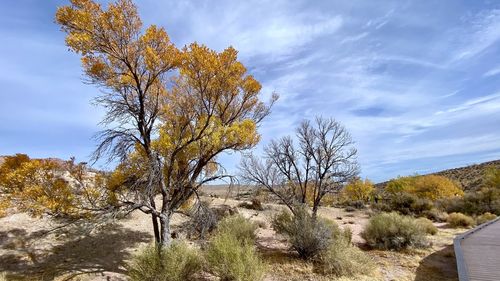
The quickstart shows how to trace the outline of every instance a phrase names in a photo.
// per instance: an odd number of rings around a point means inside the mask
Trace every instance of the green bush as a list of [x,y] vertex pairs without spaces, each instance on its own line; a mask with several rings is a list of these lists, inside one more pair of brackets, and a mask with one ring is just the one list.
[[422,218],[415,219],[420,228],[424,230],[424,232],[428,234],[433,235],[437,234],[438,230],[431,220],[422,217]]
[[206,256],[210,272],[217,276],[224,281],[247,281],[262,280],[264,274],[265,266],[255,251],[255,248],[252,244],[243,242],[239,240],[228,232],[222,232],[216,234],[210,241],[207,249]]
[[391,249],[398,250],[410,247],[425,247],[429,245],[425,237],[425,232],[421,228],[414,218],[397,214],[394,212],[392,213],[382,213],[372,217],[363,231],[362,236],[370,246],[382,249]]
[[485,223],[494,219],[498,217],[497,216],[488,212],[485,213],[481,215],[476,218],[476,224],[479,225]]
[[217,233],[221,234],[226,233],[233,236],[237,238],[238,241],[246,242],[250,243],[254,243],[256,236],[255,232],[258,227],[255,223],[253,223],[239,214],[238,214],[223,218],[217,226]]
[[162,249],[160,254],[155,246],[149,246],[135,256],[127,266],[127,274],[132,281],[174,281],[191,280],[193,275],[201,270],[203,260],[197,249],[190,248],[185,242],[174,241],[169,247]]
[[486,189],[479,191],[466,193],[464,197],[459,197],[447,199],[439,200],[439,207],[449,213],[455,212],[470,215],[479,215],[488,212],[498,215],[500,215],[500,200],[495,198],[494,193],[491,189]]
[[465,215],[461,213],[451,213],[448,218],[448,222],[449,226],[457,228],[458,227],[463,227],[465,228],[473,226],[475,222],[473,218],[469,216]]
[[314,261],[314,271],[323,275],[346,276],[352,276],[370,273],[374,268],[374,264],[370,257],[358,248],[345,241],[339,240],[332,243],[326,250],[321,252]]
[[319,218],[314,219],[305,208],[297,208],[295,215],[293,215],[287,211],[283,211],[273,218],[272,225],[276,232],[285,235],[294,250],[297,251],[300,257],[307,259],[315,256],[325,249],[337,238],[343,234],[338,226],[334,222]]
[[389,196],[388,200],[388,204],[391,210],[392,211],[396,211],[404,215],[421,215],[423,212],[431,210],[434,206],[433,202],[427,199],[420,198],[415,195],[408,193],[404,192],[400,192]]

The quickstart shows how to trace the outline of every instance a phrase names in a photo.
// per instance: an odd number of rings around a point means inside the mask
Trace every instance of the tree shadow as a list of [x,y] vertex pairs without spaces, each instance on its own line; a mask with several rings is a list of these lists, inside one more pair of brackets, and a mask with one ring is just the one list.
[[82,274],[111,272],[118,273],[125,273],[124,263],[130,256],[130,252],[126,250],[140,243],[151,241],[152,236],[146,232],[131,230],[115,224],[106,227],[96,232],[82,237],[68,236],[62,244],[56,245],[49,250],[41,253],[35,249],[41,233],[32,233],[28,234],[22,229],[14,229],[0,233],[0,246],[5,249],[14,250],[22,254],[9,254],[0,256],[0,272],[9,272],[8,278],[19,279],[28,276],[33,279],[42,280],[53,280],[58,276],[65,275],[69,279]]
[[416,274],[415,281],[458,281],[458,276],[454,251],[453,245],[449,245],[439,251],[433,253],[423,259],[417,269]]

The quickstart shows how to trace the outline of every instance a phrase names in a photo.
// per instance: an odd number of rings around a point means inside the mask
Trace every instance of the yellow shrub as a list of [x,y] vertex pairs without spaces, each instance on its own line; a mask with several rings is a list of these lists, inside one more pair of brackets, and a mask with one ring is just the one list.
[[385,188],[386,191],[393,194],[403,192],[408,192],[414,185],[415,180],[415,176],[407,176],[405,177],[398,177],[395,179],[390,180],[387,184]]
[[364,181],[360,179],[356,179],[348,184],[344,189],[343,192],[347,199],[354,201],[361,201],[368,202],[374,190],[374,186],[372,182],[367,179],[364,180]]
[[422,198],[426,198],[432,200],[436,200],[440,199],[453,197],[458,196],[463,196],[464,192],[459,188],[459,186],[449,179],[443,176],[431,175],[425,176],[420,176],[415,179],[414,186],[410,190],[410,192]]

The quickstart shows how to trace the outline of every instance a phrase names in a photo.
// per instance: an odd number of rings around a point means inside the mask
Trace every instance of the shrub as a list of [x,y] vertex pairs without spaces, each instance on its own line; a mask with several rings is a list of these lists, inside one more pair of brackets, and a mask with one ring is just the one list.
[[485,223],[494,219],[497,217],[495,214],[492,214],[488,212],[485,213],[481,215],[476,218],[476,224],[479,225]]
[[389,212],[393,211],[390,205],[389,206],[389,202],[380,202],[381,201],[371,204],[371,208],[376,211],[381,212]]
[[346,212],[355,212],[356,210],[356,208],[351,206],[347,206],[345,209]]
[[264,208],[261,201],[259,199],[255,198],[253,199],[252,199],[251,203],[245,202],[240,203],[238,206],[239,207],[247,209],[257,210],[261,211],[265,209]]
[[423,211],[421,215],[433,221],[438,222],[446,222],[447,218],[448,218],[448,214],[435,208],[430,209],[432,210]]
[[197,250],[191,248],[183,242],[175,241],[168,247],[161,250],[161,258],[155,246],[149,246],[135,256],[127,266],[127,273],[131,281],[174,281],[191,280],[193,275],[197,273],[202,267],[202,260],[201,256]]
[[206,257],[209,267],[209,271],[224,281],[247,281],[262,280],[264,273],[265,266],[256,253],[253,245],[240,241],[228,232],[221,233],[218,233],[211,239],[206,253]]
[[189,237],[198,237],[205,240],[205,236],[216,228],[218,220],[217,216],[213,210],[209,208],[208,203],[204,202],[200,202],[196,207],[191,209],[191,216],[190,221],[188,221],[186,229]]
[[363,180],[359,179],[357,179],[347,184],[343,191],[343,195],[349,200],[355,201],[368,202],[370,199],[372,195],[374,188],[373,183],[367,179]]
[[329,246],[333,239],[341,235],[340,229],[334,222],[325,220],[321,218],[314,219],[307,211],[305,208],[298,208],[294,216],[287,211],[283,211],[273,218],[272,224],[275,231],[286,236],[293,249],[298,252],[299,256],[306,259],[313,257]]
[[474,224],[474,220],[472,217],[465,215],[461,213],[450,213],[447,221],[450,226],[453,227],[464,227],[464,228],[473,226]]
[[374,268],[374,264],[370,257],[368,256],[358,248],[345,241],[336,241],[329,246],[326,250],[320,253],[314,261],[314,271],[323,275],[346,276],[351,276],[370,273]]
[[387,184],[384,190],[392,194],[406,192],[408,192],[414,184],[415,180],[415,176],[408,176],[404,177],[398,177],[395,179],[390,180]]
[[472,192],[466,193],[463,198],[454,198],[444,199],[439,201],[440,208],[441,208],[449,213],[458,212],[469,215],[478,215],[483,213],[488,212],[500,215],[500,200],[495,200],[494,194],[490,188],[486,188],[482,190],[477,192]]
[[238,215],[233,215],[225,218],[221,220],[217,226],[217,233],[222,234],[228,234],[233,236],[239,241],[251,243],[254,243],[256,235],[255,232],[258,226],[242,216],[243,215],[237,214]]
[[421,198],[425,198],[431,200],[436,200],[444,198],[449,198],[457,196],[463,196],[463,192],[461,188],[447,177],[435,175],[428,175],[424,176],[418,176],[415,180],[413,187],[408,191],[415,194]]
[[362,236],[370,246],[382,249],[391,249],[398,250],[410,247],[425,247],[429,245],[425,237],[425,232],[419,226],[415,219],[407,216],[403,216],[393,212],[394,213],[381,213],[371,218],[368,224],[363,231]]
[[347,205],[356,209],[365,209],[365,205],[364,201],[358,200],[356,201],[349,201],[348,200]]
[[396,211],[404,215],[421,215],[423,212],[431,210],[434,206],[433,202],[427,199],[418,198],[416,195],[405,192],[391,194],[387,199],[387,206],[382,205],[380,206],[385,207],[382,211]]
[[438,230],[431,220],[421,217],[423,218],[418,218],[416,221],[420,228],[424,230],[424,232],[431,235],[435,235],[438,231]]

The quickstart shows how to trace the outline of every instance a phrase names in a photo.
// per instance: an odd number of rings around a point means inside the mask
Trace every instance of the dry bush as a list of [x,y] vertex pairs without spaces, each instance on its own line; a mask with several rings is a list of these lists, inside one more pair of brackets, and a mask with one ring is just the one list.
[[247,209],[256,210],[260,211],[264,210],[264,208],[261,201],[259,199],[255,198],[253,198],[251,202],[252,203],[244,202],[241,203],[237,206],[239,207]]
[[272,225],[276,232],[285,235],[294,250],[297,251],[300,257],[307,259],[315,256],[319,253],[327,248],[330,244],[334,233],[333,224],[331,225],[327,223],[322,219],[315,219],[309,214],[305,208],[297,208],[296,214],[292,215],[287,211],[283,211],[273,218]]
[[329,246],[325,251],[322,251],[314,261],[314,271],[322,275],[345,276],[352,276],[364,274],[368,274],[374,270],[375,266],[371,258],[357,247],[352,245],[346,241],[336,241]]
[[438,222],[446,222],[448,217],[448,215],[447,213],[442,211],[435,208],[430,209],[432,210],[423,211],[421,215],[433,221]]
[[421,217],[423,218],[418,218],[416,221],[420,228],[424,230],[424,232],[428,234],[433,235],[437,234],[438,230],[431,220]]
[[347,212],[355,212],[356,210],[356,208],[352,206],[347,206],[344,210]]
[[224,281],[257,281],[263,279],[265,269],[265,265],[258,256],[253,245],[239,240],[228,232],[223,233],[218,233],[211,239],[206,253],[206,257],[208,264],[208,270],[219,278]]
[[450,226],[456,228],[460,227],[467,228],[472,226],[476,223],[472,217],[465,215],[461,213],[450,213],[447,221],[449,225]]
[[497,218],[497,216],[488,212],[485,213],[481,215],[476,218],[476,224],[479,225],[480,225],[489,221],[493,220],[493,219]]
[[399,250],[411,247],[419,248],[428,246],[429,244],[425,237],[425,233],[418,224],[414,218],[407,216],[403,216],[394,212],[392,213],[382,213],[375,216],[370,219],[362,234],[362,236],[370,246],[381,249],[390,249]]
[[132,281],[173,281],[192,280],[193,276],[202,269],[203,260],[198,250],[189,247],[186,243],[178,241],[173,241],[171,245],[161,251],[160,256],[156,246],[149,246],[135,256],[127,266],[127,274]]
[[221,220],[217,226],[217,234],[227,234],[233,236],[238,240],[246,243],[253,244],[255,240],[256,236],[255,232],[258,227],[256,224],[243,217],[243,216],[238,214],[231,216],[227,217]]
[[205,239],[206,235],[211,232],[216,228],[218,220],[217,214],[210,208],[208,202],[199,202],[197,206],[191,209],[190,220],[186,224],[186,229],[188,237],[197,237],[201,239]]

